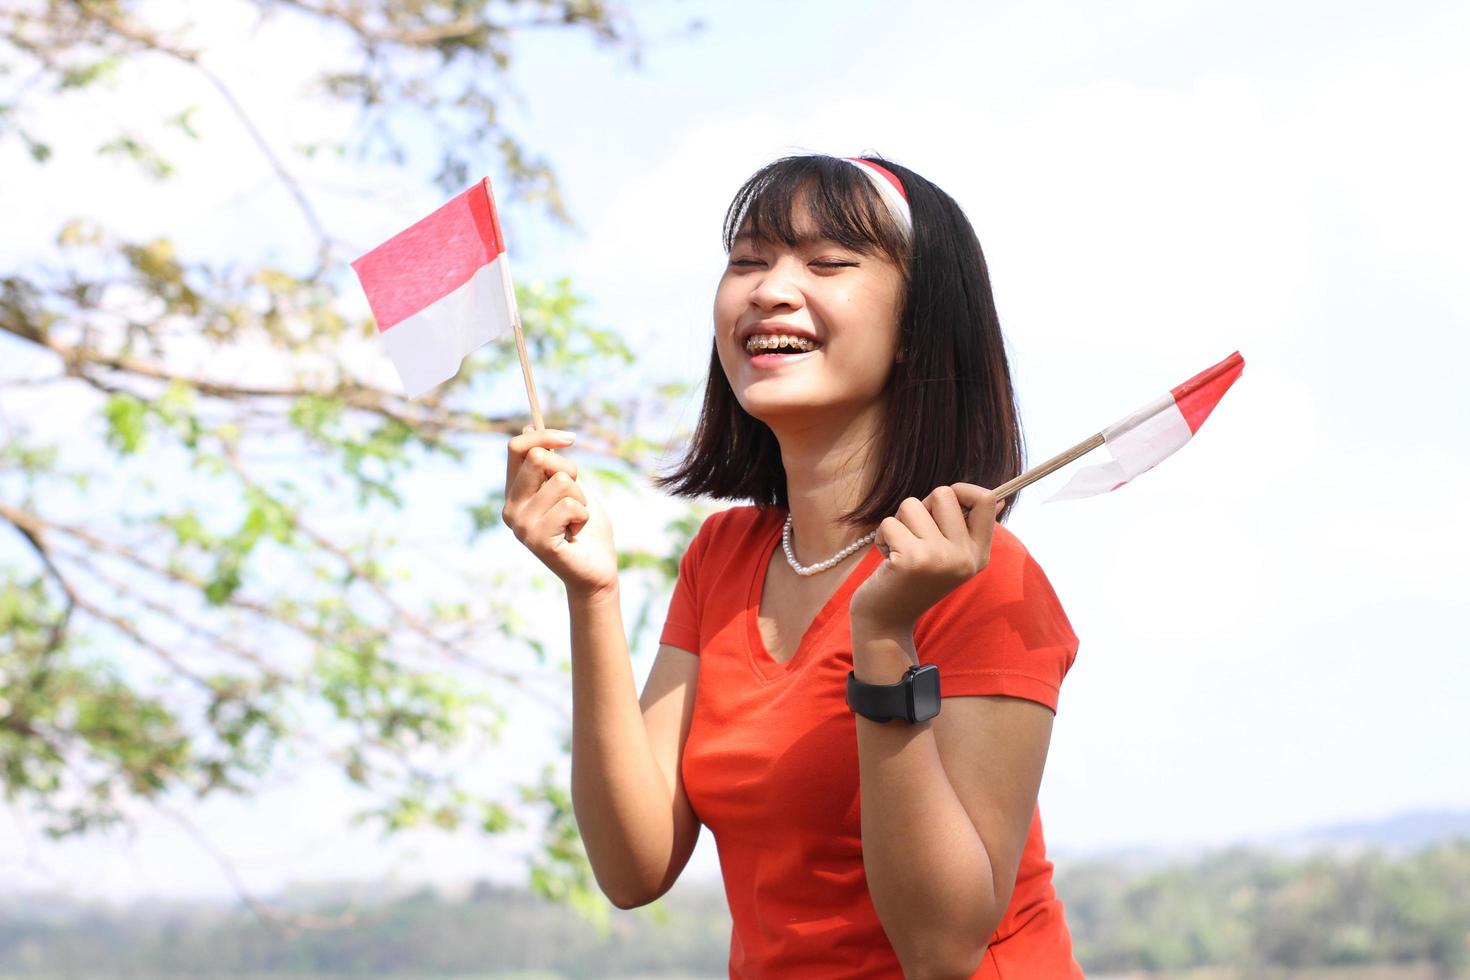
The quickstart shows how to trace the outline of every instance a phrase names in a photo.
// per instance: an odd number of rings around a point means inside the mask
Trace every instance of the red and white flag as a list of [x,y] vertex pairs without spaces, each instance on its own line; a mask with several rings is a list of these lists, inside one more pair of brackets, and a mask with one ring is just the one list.
[[389,353],[409,397],[416,397],[457,374],[464,356],[493,339],[511,335],[518,318],[503,236],[487,177],[424,218],[352,262]]
[[1044,502],[1089,496],[1114,490],[1150,469],[1183,446],[1200,427],[1227,390],[1243,372],[1243,359],[1238,351],[1177,387],[1164,396],[1102,431],[1106,446],[1113,457],[1113,461],[1080,469],[1064,487]]

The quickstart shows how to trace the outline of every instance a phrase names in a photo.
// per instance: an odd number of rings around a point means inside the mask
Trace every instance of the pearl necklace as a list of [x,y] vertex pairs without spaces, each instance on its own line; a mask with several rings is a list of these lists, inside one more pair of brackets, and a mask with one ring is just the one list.
[[809,576],[832,567],[859,548],[873,541],[876,537],[876,530],[868,533],[830,558],[808,566],[802,566],[795,558],[792,546],[792,533],[793,527],[792,516],[788,513],[783,530],[783,547],[789,563],[798,575]]

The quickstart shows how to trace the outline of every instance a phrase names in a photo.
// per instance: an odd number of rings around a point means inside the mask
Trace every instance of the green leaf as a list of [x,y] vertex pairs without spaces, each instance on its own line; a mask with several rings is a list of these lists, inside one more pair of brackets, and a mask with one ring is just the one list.
[[168,117],[165,121],[165,125],[179,128],[190,138],[196,141],[200,139],[200,133],[192,126],[191,118],[201,107],[197,105],[192,105],[172,116]]
[[181,514],[161,517],[159,522],[174,531],[176,541],[180,546],[199,545],[207,548],[212,546],[212,536],[208,533],[197,515],[192,510]]
[[524,826],[523,822],[514,816],[506,806],[499,803],[487,802],[482,805],[480,820],[480,829],[488,834],[493,834]]
[[219,606],[229,601],[242,585],[242,579],[239,558],[234,554],[227,554],[220,559],[216,567],[214,575],[206,585],[204,591],[205,598],[213,605]]
[[157,180],[166,179],[172,175],[175,168],[155,150],[135,137],[126,134],[98,146],[98,155],[124,157],[138,163],[146,174]]
[[327,428],[335,423],[341,418],[344,408],[343,404],[340,400],[322,395],[311,394],[300,397],[293,401],[286,415],[291,424],[306,433],[319,438],[324,438]]
[[129,394],[113,394],[106,403],[103,412],[107,425],[106,442],[121,455],[131,455],[140,449],[145,438],[147,407],[144,403]]
[[504,525],[501,514],[505,502],[504,491],[491,491],[479,504],[464,505],[471,521],[471,529],[469,540],[474,543],[483,533]]
[[121,63],[121,59],[116,56],[108,56],[99,60],[78,66],[69,67],[63,71],[58,87],[62,89],[82,88],[100,81],[112,79]]

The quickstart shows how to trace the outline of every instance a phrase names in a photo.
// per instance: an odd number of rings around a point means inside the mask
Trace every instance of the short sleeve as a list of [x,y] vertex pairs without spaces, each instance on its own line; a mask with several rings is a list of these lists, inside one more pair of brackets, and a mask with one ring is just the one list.
[[1005,695],[1036,701],[1056,712],[1061,682],[1075,659],[1079,641],[1045,573],[1013,533],[997,524],[987,567],[925,612],[915,625],[914,640],[919,662],[939,665],[941,696]]
[[680,560],[677,579],[663,628],[660,635],[660,642],[697,654],[700,646],[698,572],[712,535],[712,524],[716,515],[712,515],[704,520]]

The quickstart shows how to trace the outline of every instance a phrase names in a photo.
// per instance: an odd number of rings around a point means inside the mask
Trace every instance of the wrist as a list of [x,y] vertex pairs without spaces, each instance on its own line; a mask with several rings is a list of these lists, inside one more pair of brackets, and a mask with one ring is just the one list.
[[893,624],[865,624],[854,619],[851,630],[853,669],[858,680],[870,684],[891,684],[900,681],[907,669],[919,663],[912,636],[912,628]]
[[860,635],[866,639],[888,639],[911,643],[915,623],[911,621],[886,617],[874,612],[855,609],[850,611],[850,627],[855,643]]
[[620,608],[620,583],[616,579],[609,585],[585,589],[566,586],[566,592],[569,605],[581,608],[592,609],[611,606]]

